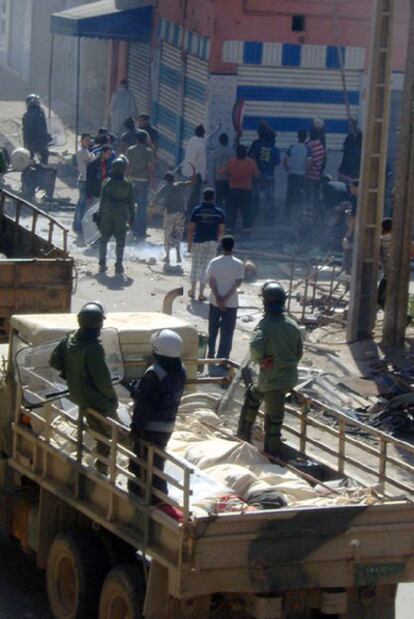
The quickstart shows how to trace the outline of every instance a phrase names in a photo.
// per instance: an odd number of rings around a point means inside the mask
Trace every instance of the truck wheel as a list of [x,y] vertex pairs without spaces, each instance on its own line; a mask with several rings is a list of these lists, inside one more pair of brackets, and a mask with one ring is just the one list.
[[66,533],[58,534],[53,541],[48,557],[46,577],[49,603],[55,619],[89,619],[97,615],[100,590],[106,573],[107,559],[100,540],[89,530],[76,530]]
[[143,607],[145,596],[145,588],[144,577],[142,569],[139,565],[123,565],[115,568],[109,572],[104,582],[101,594],[99,608],[99,619],[143,619]]

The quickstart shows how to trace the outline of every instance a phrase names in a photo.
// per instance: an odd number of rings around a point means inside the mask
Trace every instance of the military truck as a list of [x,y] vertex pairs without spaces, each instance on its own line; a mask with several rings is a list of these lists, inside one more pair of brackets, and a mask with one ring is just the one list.
[[[393,619],[397,583],[414,581],[414,523],[412,446],[337,414],[337,423],[328,425],[312,415],[307,401],[299,409],[289,409],[284,430],[291,446],[301,458],[315,464],[305,472],[291,463],[278,462],[275,471],[281,478],[289,473],[289,483],[306,483],[313,492],[322,489],[314,502],[300,501],[276,509],[218,508],[226,500],[219,491],[214,510],[202,512],[194,507],[199,485],[208,486],[209,480],[193,463],[170,449],[163,453],[148,443],[145,457],[137,458],[128,445],[127,403],[129,395],[124,385],[142,375],[151,358],[150,335],[162,328],[174,329],[182,336],[189,383],[183,401],[190,411],[177,438],[183,442],[201,406],[219,411],[220,387],[205,384],[208,378],[198,376],[198,335],[196,329],[175,317],[160,313],[110,313],[107,318],[108,336],[102,331],[108,363],[118,390],[123,410],[119,421],[106,419],[111,439],[88,430],[65,392],[65,386],[48,366],[48,356],[62,334],[76,328],[76,316],[69,314],[12,316],[7,370],[0,393],[1,525],[28,551],[36,554],[38,568],[45,570],[51,610],[56,619],[130,619],[215,618],[308,619],[327,616],[343,619]],[[206,423],[207,456],[211,457],[219,441],[220,449],[252,454],[252,448],[218,426],[208,435]],[[91,436],[110,445],[107,476],[96,471]],[[333,498],[324,498],[324,492],[343,484],[361,495],[352,501],[335,489]],[[373,440],[361,442],[348,432],[350,423],[363,429]],[[169,495],[154,489],[152,481],[157,476],[168,481]],[[128,463],[132,458],[145,474],[138,480],[129,472]],[[271,466],[258,450],[253,453],[259,464],[257,474]],[[154,452],[166,460],[164,473],[153,466]],[[139,495],[129,493],[127,482],[133,478],[140,488]],[[191,453],[197,458],[201,450],[195,442]],[[153,505],[154,494],[163,505]],[[235,403],[240,394],[233,392]]]
[[12,192],[7,190],[0,185],[0,342],[7,342],[10,316],[15,313],[38,312],[70,312],[74,270],[73,261],[68,252],[68,231],[62,224],[50,215]]

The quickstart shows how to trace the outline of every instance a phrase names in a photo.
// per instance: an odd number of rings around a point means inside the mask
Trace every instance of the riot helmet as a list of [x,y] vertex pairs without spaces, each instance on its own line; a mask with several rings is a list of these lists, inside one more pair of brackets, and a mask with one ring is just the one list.
[[92,301],[85,304],[80,310],[78,314],[78,319],[79,327],[83,329],[101,329],[104,321],[106,317],[104,307],[100,302],[96,301]]
[[265,283],[262,289],[261,295],[263,299],[263,302],[266,308],[277,310],[283,310],[285,306],[287,296],[285,290],[281,285],[274,281],[269,282]]

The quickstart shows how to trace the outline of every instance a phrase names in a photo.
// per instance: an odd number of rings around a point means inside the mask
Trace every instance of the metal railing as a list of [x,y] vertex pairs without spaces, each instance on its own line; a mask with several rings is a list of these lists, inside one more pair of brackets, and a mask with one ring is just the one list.
[[[37,236],[40,240],[45,241],[51,246],[51,251],[59,251],[63,253],[62,257],[66,257],[68,253],[68,229],[64,226],[56,219],[48,214],[44,211],[10,191],[0,187],[0,216],[6,217],[15,223],[15,233],[17,234],[18,228],[21,224],[22,216],[24,211],[29,213],[31,220],[24,228],[35,237]],[[47,231],[44,237],[39,230],[39,221],[42,217],[46,222]],[[6,212],[6,201],[10,201],[14,208],[14,212]],[[56,230],[60,231],[61,238],[56,238]]]
[[[414,465],[389,452],[397,451],[408,460],[414,461],[414,446],[409,444],[336,410],[317,400],[308,398],[296,392],[295,397],[300,403],[300,409],[291,406],[287,407],[288,412],[298,423],[299,428],[295,428],[290,424],[285,422],[284,430],[299,441],[299,452],[312,457],[311,447],[317,453],[322,453],[327,455],[332,467],[340,474],[352,477],[359,473],[370,476],[383,496],[391,499],[396,497],[395,490],[401,491],[409,497],[414,497],[414,483],[410,484],[402,481],[407,472],[414,481]],[[328,445],[319,439],[311,436],[311,428],[335,438],[336,446]],[[334,418],[336,423],[336,427],[324,423],[312,415],[312,409],[320,411]],[[356,439],[348,433],[356,430],[369,438],[370,442]]]
[[[31,440],[37,442],[41,450],[45,448],[45,444],[50,448],[58,451],[78,464],[80,469],[95,477],[99,483],[103,483],[112,489],[106,512],[106,522],[112,522],[116,516],[114,507],[117,492],[128,493],[128,497],[144,515],[145,542],[143,546],[148,546],[150,542],[148,517],[152,518],[154,498],[158,502],[181,510],[183,526],[188,524],[191,518],[190,501],[191,494],[190,481],[193,470],[183,462],[152,444],[144,441],[139,441],[140,451],[145,457],[136,454],[130,447],[130,430],[117,420],[102,415],[88,408],[87,415],[93,417],[105,430],[100,432],[86,426],[84,416],[79,414],[77,420],[53,403],[47,403],[48,410],[42,409],[33,410],[22,406],[14,426],[14,433],[27,438],[29,432]],[[179,476],[183,481],[177,480],[155,466],[154,461],[155,455],[166,463],[173,464],[180,472]],[[181,498],[177,500],[153,486],[155,478],[161,479],[177,490]],[[108,452],[105,456],[96,449],[85,444],[87,437],[108,447]],[[83,489],[82,479],[78,479],[74,493],[74,499],[82,499]],[[63,431],[52,423],[57,416],[61,417],[67,426]],[[139,478],[129,470],[129,463],[134,463],[140,470]],[[39,458],[33,457],[31,473],[37,472]],[[130,492],[127,487],[130,480],[137,486],[138,492]],[[27,427],[31,424],[36,427],[36,435]],[[103,466],[108,474],[99,473],[98,469],[102,470]],[[14,454],[16,460],[17,445],[15,441]],[[63,450],[61,445],[63,441],[68,445]],[[22,414],[25,419],[25,424],[20,423]],[[71,435],[70,427],[76,437]]]

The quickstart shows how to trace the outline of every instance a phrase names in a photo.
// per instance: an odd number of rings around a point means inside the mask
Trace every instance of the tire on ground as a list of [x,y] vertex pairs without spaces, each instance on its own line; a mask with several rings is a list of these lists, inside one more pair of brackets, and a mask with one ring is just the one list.
[[144,576],[142,568],[139,564],[135,565],[129,564],[116,567],[110,571],[105,580],[102,589],[99,607],[99,619],[142,619],[143,606],[145,598],[145,587]]
[[97,536],[90,530],[79,530],[59,534],[55,537],[49,553],[46,572],[49,603],[55,619],[89,619],[97,616],[100,592],[108,567],[108,561],[102,545]]

